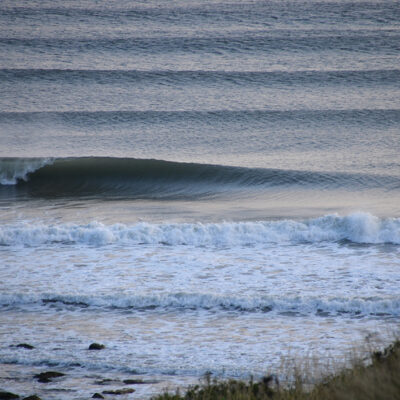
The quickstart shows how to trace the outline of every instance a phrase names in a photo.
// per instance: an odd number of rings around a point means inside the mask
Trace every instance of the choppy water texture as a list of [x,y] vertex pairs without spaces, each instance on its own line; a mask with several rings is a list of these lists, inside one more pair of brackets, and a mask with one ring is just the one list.
[[[26,395],[37,393],[45,399],[86,399],[103,390],[126,387],[122,380],[143,378],[147,383],[133,386],[136,392],[123,398],[146,398],[166,388],[196,382],[207,370],[217,377],[256,377],[278,369],[283,359],[314,356],[330,365],[342,364],[351,350],[368,340],[385,345],[398,328],[400,316],[400,8],[396,1],[155,1],[137,2],[121,1],[4,1],[0,2],[0,388]],[[52,368],[67,375],[47,384],[34,381],[33,374]],[[90,342],[105,343],[104,351],[87,351]],[[15,346],[20,343],[31,343],[33,350]]]

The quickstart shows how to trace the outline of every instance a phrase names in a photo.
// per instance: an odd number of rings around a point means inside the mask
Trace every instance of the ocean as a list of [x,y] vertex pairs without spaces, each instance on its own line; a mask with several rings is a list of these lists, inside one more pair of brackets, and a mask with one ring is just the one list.
[[[205,373],[217,378],[257,378],[270,373],[280,373],[282,364],[317,359],[325,366],[343,365],[355,351],[370,346],[389,344],[399,329],[400,313],[400,9],[398,1],[297,0],[287,1],[172,0],[126,1],[67,0],[17,1],[3,0],[0,9],[0,388],[28,396],[35,393],[47,400],[88,399],[96,392],[130,387],[136,391],[120,398],[143,398],[198,382]],[[66,374],[50,383],[38,382],[33,375],[50,370]],[[105,345],[102,351],[87,350],[93,341]],[[144,380],[143,384],[125,384],[126,379]],[[24,343],[34,346],[33,350],[17,346]]]

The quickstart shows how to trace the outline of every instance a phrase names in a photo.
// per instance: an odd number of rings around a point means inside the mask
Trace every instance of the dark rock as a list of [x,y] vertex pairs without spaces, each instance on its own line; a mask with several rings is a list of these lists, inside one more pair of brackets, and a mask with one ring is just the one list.
[[66,375],[64,374],[59,372],[53,371],[48,371],[35,375],[34,377],[38,379],[38,381],[42,383],[46,383],[51,382],[51,379],[60,377]]
[[92,397],[93,398],[104,399],[104,395],[103,397],[100,393],[94,393]]
[[104,391],[101,393],[105,394],[116,395],[121,395],[126,394],[133,393],[135,390],[131,388],[126,388],[128,389],[122,389],[114,390]]
[[127,379],[122,381],[124,382],[122,383],[130,385],[131,384],[154,384],[159,383],[159,381],[153,380],[147,380],[145,381],[141,379]]
[[48,383],[52,382],[52,380],[48,378],[38,378],[38,382],[43,383]]
[[123,383],[126,384],[144,384],[145,382],[143,380],[139,379],[126,379],[128,380],[123,380]]
[[22,348],[23,348],[31,350],[35,348],[35,347],[29,344],[25,343],[21,343],[19,344],[15,347]]
[[101,350],[105,348],[105,346],[101,344],[97,343],[94,343],[90,344],[90,345],[88,349],[91,350]]
[[13,393],[4,391],[0,391],[0,400],[4,400],[19,399],[19,396]]
[[54,371],[46,371],[48,372],[43,372],[39,374],[35,375],[35,377],[40,378],[47,378],[52,379],[50,378],[55,378],[63,376],[65,376],[65,374],[60,372]]
[[28,397],[21,399],[24,400],[41,400],[41,398],[36,395],[31,395],[33,396],[28,396]]

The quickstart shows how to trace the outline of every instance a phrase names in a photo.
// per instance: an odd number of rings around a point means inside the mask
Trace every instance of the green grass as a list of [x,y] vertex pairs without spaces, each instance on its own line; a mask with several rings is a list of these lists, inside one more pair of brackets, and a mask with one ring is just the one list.
[[366,365],[360,361],[354,364],[351,368],[342,370],[334,375],[325,378],[311,387],[304,384],[304,380],[298,376],[293,378],[293,385],[282,387],[274,376],[267,376],[257,382],[251,380],[247,382],[236,380],[221,381],[213,380],[208,376],[203,384],[191,387],[183,394],[176,392],[175,394],[167,393],[153,397],[153,400],[262,400],[266,399],[283,400],[383,400],[400,400],[400,341],[398,340],[384,350],[372,353],[370,363]]

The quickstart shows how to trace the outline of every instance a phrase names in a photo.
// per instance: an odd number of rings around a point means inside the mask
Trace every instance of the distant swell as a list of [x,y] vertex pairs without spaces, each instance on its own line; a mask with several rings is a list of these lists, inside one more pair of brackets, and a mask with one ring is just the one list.
[[285,244],[331,242],[349,241],[354,243],[375,244],[400,244],[400,218],[393,218],[381,219],[366,213],[355,213],[347,216],[329,215],[318,218],[301,221],[288,220],[251,222],[230,222],[203,224],[199,223],[168,223],[160,224],[138,223],[130,226],[122,224],[106,225],[96,222],[84,225],[70,224],[47,225],[26,223],[5,225],[0,226],[0,245],[7,246],[37,246],[45,244],[60,243],[67,245],[79,245],[102,246],[115,244],[134,245],[148,244],[177,246],[181,245],[204,246],[247,246],[280,243]]
[[166,70],[123,70],[41,69],[0,69],[0,79],[10,82],[35,81],[52,82],[58,80],[62,82],[75,83],[81,85],[87,82],[105,83],[109,84],[118,82],[127,84],[131,83],[144,82],[169,85],[176,84],[216,84],[253,85],[270,85],[277,86],[292,84],[302,85],[309,84],[319,85],[324,84],[339,84],[354,85],[377,83],[381,85],[386,84],[393,86],[400,80],[400,70],[396,69],[386,70],[375,70],[315,71],[246,71],[184,70],[180,71]]
[[223,51],[233,53],[265,52],[300,51],[343,50],[357,52],[370,52],[372,48],[375,54],[398,51],[399,33],[391,33],[390,36],[381,32],[371,32],[370,34],[360,33],[344,34],[316,35],[271,36],[263,34],[250,36],[246,35],[235,36],[231,35],[210,37],[210,36],[175,37],[168,36],[113,38],[105,37],[87,38],[83,37],[77,38],[36,38],[32,37],[14,38],[0,37],[0,46],[21,49],[26,48],[44,51],[57,50],[74,51],[82,53],[90,51],[116,51],[159,54],[185,51],[201,52],[205,54],[216,53]]
[[61,196],[85,196],[102,195],[114,197],[124,197],[150,199],[163,199],[186,198],[195,199],[201,196],[210,196],[235,189],[264,188],[297,185],[319,188],[369,188],[382,187],[386,189],[400,188],[400,178],[374,175],[326,172],[282,170],[259,168],[250,168],[192,163],[186,163],[149,159],[93,157],[81,158],[39,159],[4,158],[0,159],[0,195],[7,185],[16,185],[16,193],[32,196],[56,197]]
[[362,316],[375,315],[396,317],[400,316],[400,298],[337,298],[325,299],[302,297],[284,298],[263,296],[259,297],[229,297],[205,294],[174,293],[176,294],[119,296],[56,295],[47,294],[39,295],[5,294],[0,295],[0,307],[17,307],[47,306],[104,309],[117,309],[137,311],[146,310],[158,310],[162,311],[177,310],[211,310],[245,312],[268,313],[295,315],[308,315],[333,316],[337,315]]

